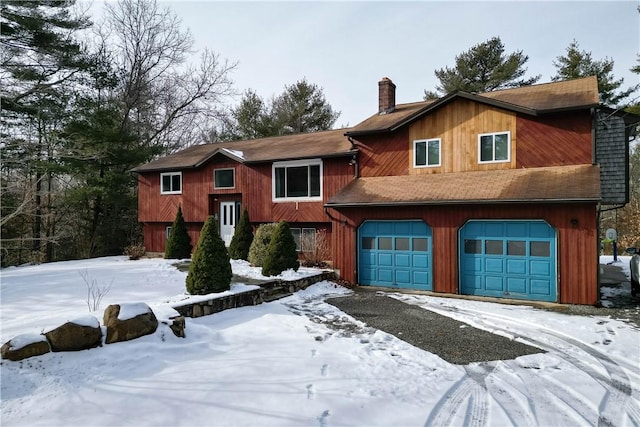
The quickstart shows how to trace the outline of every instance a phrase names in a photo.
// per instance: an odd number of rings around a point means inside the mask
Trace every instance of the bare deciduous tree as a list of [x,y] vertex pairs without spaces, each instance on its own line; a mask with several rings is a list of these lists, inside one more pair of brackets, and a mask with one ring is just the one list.
[[117,95],[123,107],[122,127],[131,127],[146,144],[159,146],[168,151],[197,142],[202,131],[210,120],[215,119],[222,113],[222,103],[234,93],[230,76],[237,64],[221,59],[219,55],[209,50],[202,52],[197,63],[192,57],[194,43],[189,31],[180,28],[180,20],[170,9],[160,7],[155,0],[121,0],[116,3],[106,3],[106,20],[101,30],[102,40],[109,40],[114,48],[113,55],[121,72],[121,79]]

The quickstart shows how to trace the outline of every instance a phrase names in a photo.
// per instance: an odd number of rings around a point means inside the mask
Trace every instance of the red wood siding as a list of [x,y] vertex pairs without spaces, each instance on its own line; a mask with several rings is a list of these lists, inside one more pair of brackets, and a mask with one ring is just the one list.
[[[149,223],[144,225],[143,230],[144,244],[147,252],[165,252],[166,236],[166,227],[171,226],[173,223]],[[191,243],[194,250],[198,241],[199,235],[203,224],[197,223],[186,223],[188,233],[191,239]]]
[[[346,209],[342,212],[348,216],[348,224],[344,225],[339,221],[334,221],[334,228],[332,245],[334,266],[339,269],[342,277],[354,283],[357,274],[356,255],[357,248],[356,239],[357,227],[365,220],[385,220],[422,219],[433,228],[433,280],[435,292],[458,293],[458,231],[468,219],[544,219],[558,231],[558,277],[559,303],[594,304],[598,301],[597,288],[597,262],[596,209],[595,204],[564,204],[562,205],[520,205],[510,206],[488,205],[419,207]],[[577,227],[572,224],[573,219],[577,220]]]
[[517,168],[528,168],[550,166],[557,166],[577,164],[592,164],[592,154],[591,117],[588,111],[561,114],[539,118],[520,115],[517,120],[517,133],[518,137],[517,152]]
[[[181,205],[185,221],[193,226],[193,243],[197,242],[199,231],[207,217],[218,212],[220,201],[237,201],[248,210],[250,219],[253,224],[282,221],[293,223],[322,223],[326,228],[330,226],[330,218],[325,214],[323,203],[354,178],[354,166],[350,164],[350,157],[323,159],[323,201],[313,202],[272,202],[272,164],[245,165],[234,162],[223,156],[217,156],[200,169],[182,171],[182,195],[160,195],[160,172],[147,173],[139,175],[139,221],[144,224],[144,240],[148,251],[157,252],[164,252],[164,230],[175,218],[178,206]],[[214,168],[235,168],[235,189],[214,189],[213,182]]]
[[410,152],[408,149],[408,128],[406,127],[391,134],[386,133],[374,136],[361,136],[356,138],[357,140],[356,146],[360,151],[358,160],[359,164],[359,174],[361,177],[380,176],[408,175],[409,158]]

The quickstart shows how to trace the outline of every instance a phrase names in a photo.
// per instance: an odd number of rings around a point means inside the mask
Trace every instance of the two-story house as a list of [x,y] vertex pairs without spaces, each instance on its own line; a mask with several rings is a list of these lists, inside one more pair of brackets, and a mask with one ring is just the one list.
[[[625,156],[628,146],[624,120],[611,111],[599,107],[596,77],[476,94],[457,92],[437,100],[395,105],[395,85],[387,78],[380,80],[378,112],[352,128],[218,144],[197,145],[134,169],[139,175],[139,219],[144,225],[144,243],[148,251],[163,252],[168,230],[180,204],[194,244],[207,215],[218,215],[221,236],[229,243],[241,208],[247,207],[253,225],[286,220],[297,238],[324,230],[331,244],[331,262],[342,278],[353,283],[447,293],[595,305],[598,301],[598,208],[603,203],[626,203],[628,196]],[[618,162],[615,154],[605,169],[620,173],[604,173],[596,161],[596,152],[611,153],[614,148],[623,153]],[[598,141],[606,141],[607,147],[598,149]]]

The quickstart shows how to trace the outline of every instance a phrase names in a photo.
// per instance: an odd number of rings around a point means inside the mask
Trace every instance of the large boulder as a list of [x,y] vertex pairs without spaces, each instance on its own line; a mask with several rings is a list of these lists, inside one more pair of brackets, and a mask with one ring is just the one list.
[[150,307],[144,303],[131,303],[129,304],[119,304],[111,305],[106,308],[104,313],[103,322],[107,329],[105,343],[109,344],[111,343],[130,340],[146,335],[154,333],[159,325],[156,317]]
[[98,319],[93,316],[86,316],[68,322],[44,334],[49,341],[52,351],[56,352],[63,351],[76,351],[88,349],[100,346],[102,343],[102,331]]
[[0,352],[2,359],[6,359],[14,361],[18,361],[27,358],[40,355],[45,354],[51,351],[50,346],[45,336],[40,334],[21,334],[8,341],[1,347]]

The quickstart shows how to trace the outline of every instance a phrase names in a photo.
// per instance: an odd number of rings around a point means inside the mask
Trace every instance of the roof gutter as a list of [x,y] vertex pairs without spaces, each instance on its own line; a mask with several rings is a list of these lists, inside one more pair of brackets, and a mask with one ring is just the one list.
[[424,206],[447,205],[461,205],[482,203],[483,204],[519,204],[542,203],[556,204],[567,203],[596,203],[600,201],[600,198],[576,198],[574,199],[530,199],[524,200],[520,199],[500,200],[485,200],[481,199],[473,200],[428,200],[422,201],[392,202],[363,202],[341,203],[333,203],[329,202],[324,204],[324,208],[346,208],[369,207],[386,207],[409,206]]

